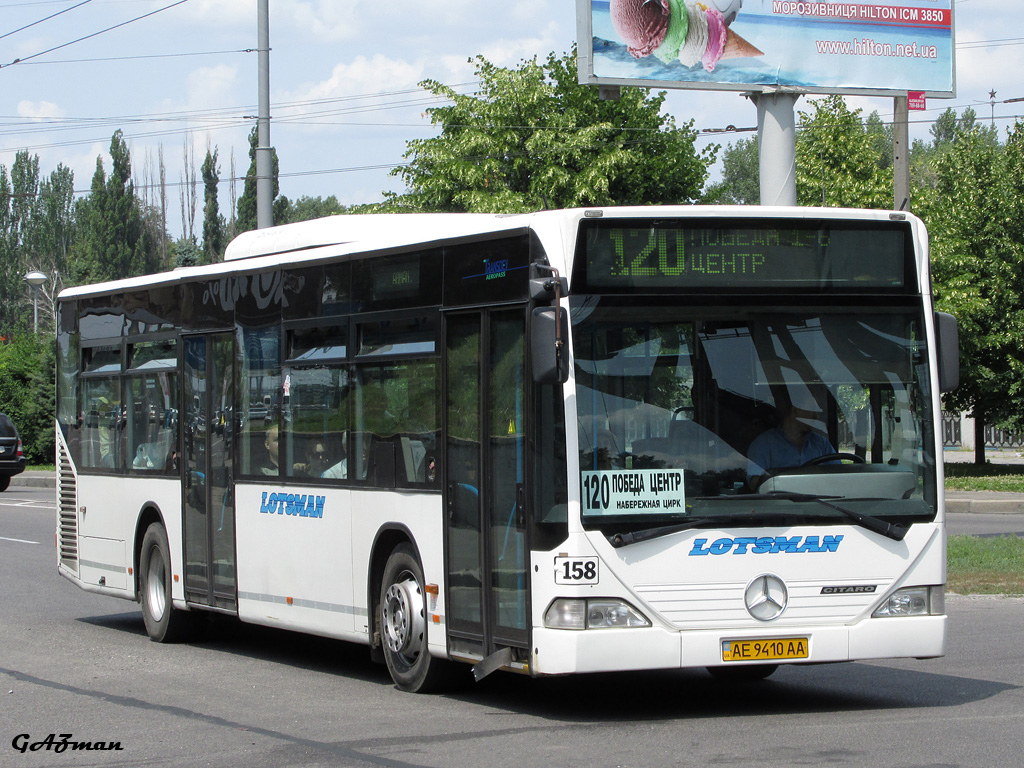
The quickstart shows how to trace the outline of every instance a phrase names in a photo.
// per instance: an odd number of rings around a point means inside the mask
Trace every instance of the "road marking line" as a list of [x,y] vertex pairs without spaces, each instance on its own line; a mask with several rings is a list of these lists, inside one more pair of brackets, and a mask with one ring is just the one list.
[[0,540],[14,542],[18,543],[35,544],[40,543],[36,541],[25,540],[13,538],[4,537],[0,536]]

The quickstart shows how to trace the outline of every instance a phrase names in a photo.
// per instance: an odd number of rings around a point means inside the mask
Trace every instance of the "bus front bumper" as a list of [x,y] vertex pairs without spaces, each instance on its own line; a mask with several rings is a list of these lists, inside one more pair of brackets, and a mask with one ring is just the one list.
[[744,628],[733,630],[694,630],[676,631],[657,628],[578,630],[534,629],[533,674],[556,675],[577,673],[689,668],[760,663],[765,661],[723,661],[723,643],[745,640],[785,640],[804,637],[807,641],[806,658],[769,661],[773,663],[823,663],[886,658],[931,658],[945,655],[947,618],[945,615],[867,619],[853,626],[787,626]]

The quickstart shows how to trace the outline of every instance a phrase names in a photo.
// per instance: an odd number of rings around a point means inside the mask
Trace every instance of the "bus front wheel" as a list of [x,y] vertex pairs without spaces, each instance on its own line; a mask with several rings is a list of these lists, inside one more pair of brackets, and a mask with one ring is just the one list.
[[154,642],[174,642],[185,639],[194,617],[185,612],[173,608],[171,597],[171,582],[170,553],[166,533],[161,523],[151,523],[144,535],[140,557],[140,601],[147,634]]
[[424,692],[438,688],[446,678],[448,661],[431,657],[427,645],[427,621],[422,569],[414,552],[409,544],[401,544],[393,550],[384,569],[378,610],[383,651],[388,671],[399,690],[411,692]]

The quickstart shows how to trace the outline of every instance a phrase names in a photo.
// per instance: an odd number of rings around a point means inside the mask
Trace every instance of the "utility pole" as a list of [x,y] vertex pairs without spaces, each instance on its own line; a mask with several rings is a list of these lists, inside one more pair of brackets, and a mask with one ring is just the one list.
[[273,226],[273,191],[272,148],[270,142],[270,85],[269,0],[258,0],[258,114],[256,160],[257,228],[261,229]]

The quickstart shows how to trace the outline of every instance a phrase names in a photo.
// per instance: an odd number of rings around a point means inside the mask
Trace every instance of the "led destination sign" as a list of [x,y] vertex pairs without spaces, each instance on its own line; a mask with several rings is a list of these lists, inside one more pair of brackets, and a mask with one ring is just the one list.
[[626,289],[678,290],[710,288],[779,290],[784,288],[820,290],[832,288],[852,290],[904,288],[909,265],[904,224],[877,221],[853,227],[846,223],[835,226],[823,221],[808,221],[805,226],[795,226],[792,220],[773,227],[770,221],[686,220],[604,220],[581,222],[578,242],[577,275],[589,290]]

